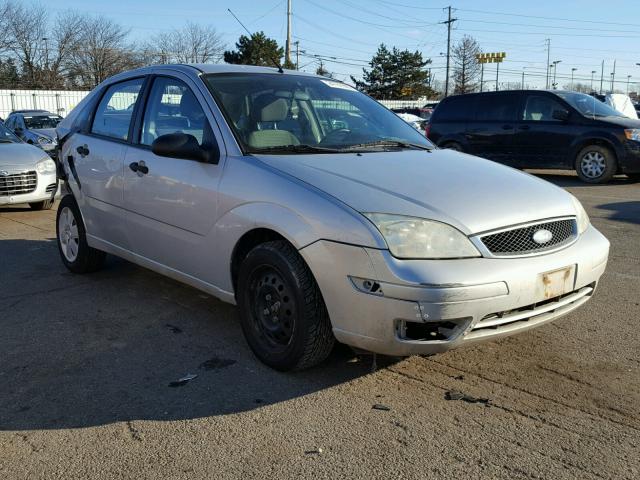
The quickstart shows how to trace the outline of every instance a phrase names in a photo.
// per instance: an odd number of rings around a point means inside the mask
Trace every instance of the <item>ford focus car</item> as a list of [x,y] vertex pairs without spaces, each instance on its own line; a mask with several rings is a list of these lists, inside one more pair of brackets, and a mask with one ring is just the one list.
[[457,152],[437,149],[422,134],[369,97],[340,82],[294,71],[231,65],[151,66],[114,76],[97,87],[58,127],[62,166],[69,190],[57,212],[57,239],[62,261],[74,273],[98,270],[107,252],[193,286],[238,306],[241,325],[248,344],[261,361],[279,370],[302,369],[323,361],[336,341],[374,352],[393,355],[431,354],[512,334],[545,324],[580,307],[593,296],[608,259],[609,243],[591,224],[580,202],[569,193],[535,177],[499,164]]

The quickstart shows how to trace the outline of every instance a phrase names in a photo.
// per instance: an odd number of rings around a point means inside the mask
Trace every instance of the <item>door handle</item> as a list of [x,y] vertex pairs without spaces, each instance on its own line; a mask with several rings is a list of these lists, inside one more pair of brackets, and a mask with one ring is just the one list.
[[518,129],[523,130],[529,130],[530,128],[530,126],[528,125],[522,125],[518,127]]
[[129,168],[133,171],[137,173],[146,174],[149,172],[149,168],[146,165],[144,161],[139,161],[141,162],[133,162],[129,164]]
[[83,145],[79,146],[78,146],[76,150],[81,157],[85,157],[85,156],[89,155],[90,152],[86,144]]

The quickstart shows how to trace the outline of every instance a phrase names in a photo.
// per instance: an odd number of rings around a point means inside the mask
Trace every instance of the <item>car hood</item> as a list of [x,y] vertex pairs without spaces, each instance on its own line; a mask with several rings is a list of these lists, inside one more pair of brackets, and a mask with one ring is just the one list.
[[45,129],[30,129],[31,132],[48,137],[51,139],[55,139],[56,137],[56,129],[54,128],[47,128]]
[[33,168],[38,161],[49,158],[40,148],[24,143],[0,143],[0,171],[5,170],[9,171],[18,170],[26,168]]
[[[615,125],[620,126],[624,128],[633,128],[637,129],[640,128],[640,120],[626,117],[609,116],[607,117],[596,117],[596,119],[609,125]],[[586,118],[592,118],[591,116]]]
[[374,212],[413,216],[441,221],[452,225],[468,235],[536,220],[576,214],[570,194],[550,183],[533,176],[487,160],[453,151],[437,149],[430,152],[413,150],[352,154],[284,155],[255,155],[259,159],[272,167],[314,186],[335,197],[360,212]]

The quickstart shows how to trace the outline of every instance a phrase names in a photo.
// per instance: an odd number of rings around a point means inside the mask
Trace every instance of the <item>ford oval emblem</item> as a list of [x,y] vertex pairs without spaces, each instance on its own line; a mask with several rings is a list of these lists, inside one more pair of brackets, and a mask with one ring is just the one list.
[[548,230],[544,229],[540,229],[535,232],[532,237],[533,241],[540,245],[545,244],[551,241],[553,237],[553,233]]

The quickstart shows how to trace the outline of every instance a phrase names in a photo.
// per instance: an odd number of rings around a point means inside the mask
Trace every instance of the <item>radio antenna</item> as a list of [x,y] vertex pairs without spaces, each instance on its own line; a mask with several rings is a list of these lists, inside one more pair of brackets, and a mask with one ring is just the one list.
[[[249,30],[232,11],[229,7],[228,9],[229,13],[234,17],[236,21],[240,24],[249,35],[253,40],[254,34],[249,31]],[[270,59],[278,69],[279,74],[280,73],[284,73],[284,72],[281,65],[280,64],[274,57],[270,57]]]

